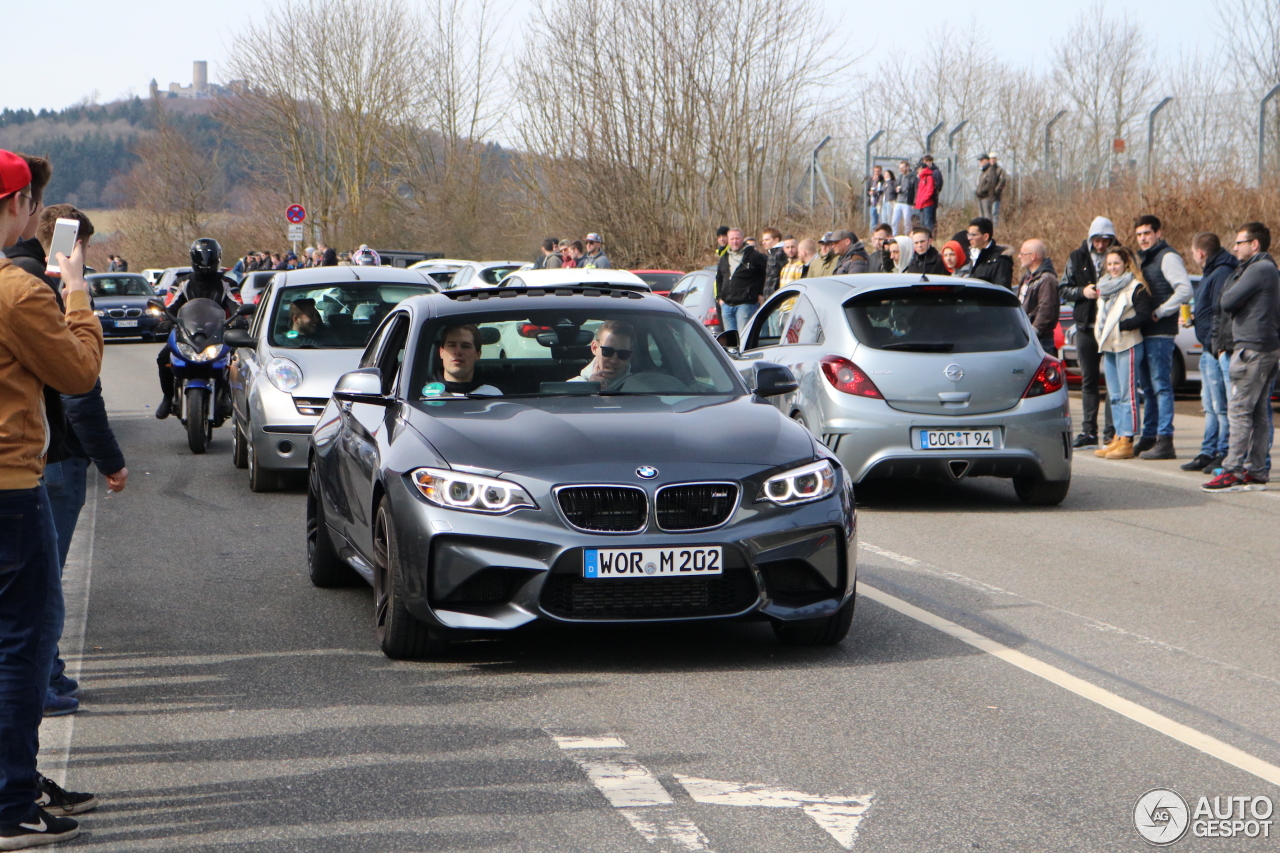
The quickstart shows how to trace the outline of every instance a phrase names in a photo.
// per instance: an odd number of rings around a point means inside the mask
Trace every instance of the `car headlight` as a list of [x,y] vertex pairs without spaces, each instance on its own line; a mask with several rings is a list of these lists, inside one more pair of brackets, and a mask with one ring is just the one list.
[[522,486],[510,481],[434,468],[421,468],[413,471],[410,475],[421,494],[432,504],[450,509],[493,514],[501,514],[522,508],[537,508],[536,504]]
[[299,387],[302,382],[303,376],[302,372],[298,365],[289,359],[276,357],[270,360],[266,366],[266,374],[272,385],[284,392],[290,392]]
[[772,477],[764,483],[758,500],[766,500],[780,506],[790,506],[819,500],[828,496],[834,491],[836,483],[835,468],[828,459],[795,468]]
[[155,317],[159,317],[163,315],[164,311],[154,306],[150,306],[147,310],[148,314]]

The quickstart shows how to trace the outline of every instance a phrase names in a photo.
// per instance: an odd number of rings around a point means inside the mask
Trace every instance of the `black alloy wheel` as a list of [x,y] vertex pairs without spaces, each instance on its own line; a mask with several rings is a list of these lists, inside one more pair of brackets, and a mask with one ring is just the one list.
[[249,478],[249,486],[251,491],[257,493],[276,491],[280,485],[279,476],[276,472],[265,470],[260,465],[255,445],[250,437],[248,441],[247,459]]
[[322,588],[343,587],[353,585],[359,576],[339,556],[333,544],[325,518],[323,503],[320,493],[318,473],[312,464],[309,471],[306,510],[306,544],[309,575],[314,586]]
[[374,583],[375,629],[377,640],[384,654],[393,659],[437,658],[445,653],[449,641],[439,638],[431,628],[408,612],[403,600],[403,584],[397,539],[389,507],[385,498],[378,506],[374,527]]

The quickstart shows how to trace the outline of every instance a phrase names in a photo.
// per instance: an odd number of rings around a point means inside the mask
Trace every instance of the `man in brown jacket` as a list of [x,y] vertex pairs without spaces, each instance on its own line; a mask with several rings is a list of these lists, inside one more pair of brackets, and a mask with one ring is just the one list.
[[[91,311],[88,287],[83,277],[83,247],[78,245],[69,258],[60,254],[65,314],[47,284],[0,257],[0,848],[17,849],[66,840],[78,834],[78,823],[64,816],[69,810],[39,807],[36,765],[38,734],[53,655],[61,625],[61,589],[56,536],[47,494],[41,480],[49,438],[43,391],[45,383],[71,395],[93,390],[104,356],[101,325]],[[30,191],[31,171],[24,158],[0,149],[0,245],[12,245],[23,234],[36,207]]]
[[1025,271],[1020,286],[1020,298],[1038,338],[1046,353],[1056,356],[1054,333],[1059,321],[1060,305],[1058,280],[1051,260],[1047,258],[1047,249],[1041,240],[1034,239],[1024,242],[1018,257]]

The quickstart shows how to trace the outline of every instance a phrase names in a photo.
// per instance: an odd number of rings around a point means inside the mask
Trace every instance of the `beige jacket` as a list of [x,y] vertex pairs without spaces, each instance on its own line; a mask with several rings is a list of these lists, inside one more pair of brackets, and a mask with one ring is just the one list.
[[102,326],[92,311],[88,295],[82,291],[72,292],[67,300],[65,316],[58,308],[55,296],[48,285],[12,264],[11,260],[0,258],[0,490],[36,488],[43,473],[48,436],[44,407],[43,387],[47,384],[71,395],[92,391],[101,368],[103,349]]
[[1100,352],[1118,353],[1127,351],[1143,341],[1143,333],[1139,330],[1120,331],[1119,325],[1121,321],[1136,316],[1133,301],[1135,292],[1140,284],[1135,278],[1112,302],[1104,316],[1103,312],[1099,311],[1095,323],[1095,337]]

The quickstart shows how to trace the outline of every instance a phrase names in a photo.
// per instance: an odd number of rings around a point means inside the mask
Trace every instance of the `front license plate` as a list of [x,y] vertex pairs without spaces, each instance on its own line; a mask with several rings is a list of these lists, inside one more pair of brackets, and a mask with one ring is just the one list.
[[138,320],[134,319],[124,319],[120,320],[116,320],[115,324],[117,328],[134,328],[138,326]]
[[937,430],[921,429],[918,433],[918,449],[925,450],[990,449],[996,449],[999,445],[998,431],[994,429],[962,430]]
[[723,574],[722,548],[717,546],[709,547],[610,549],[584,549],[584,579],[608,579],[633,577],[687,577]]

